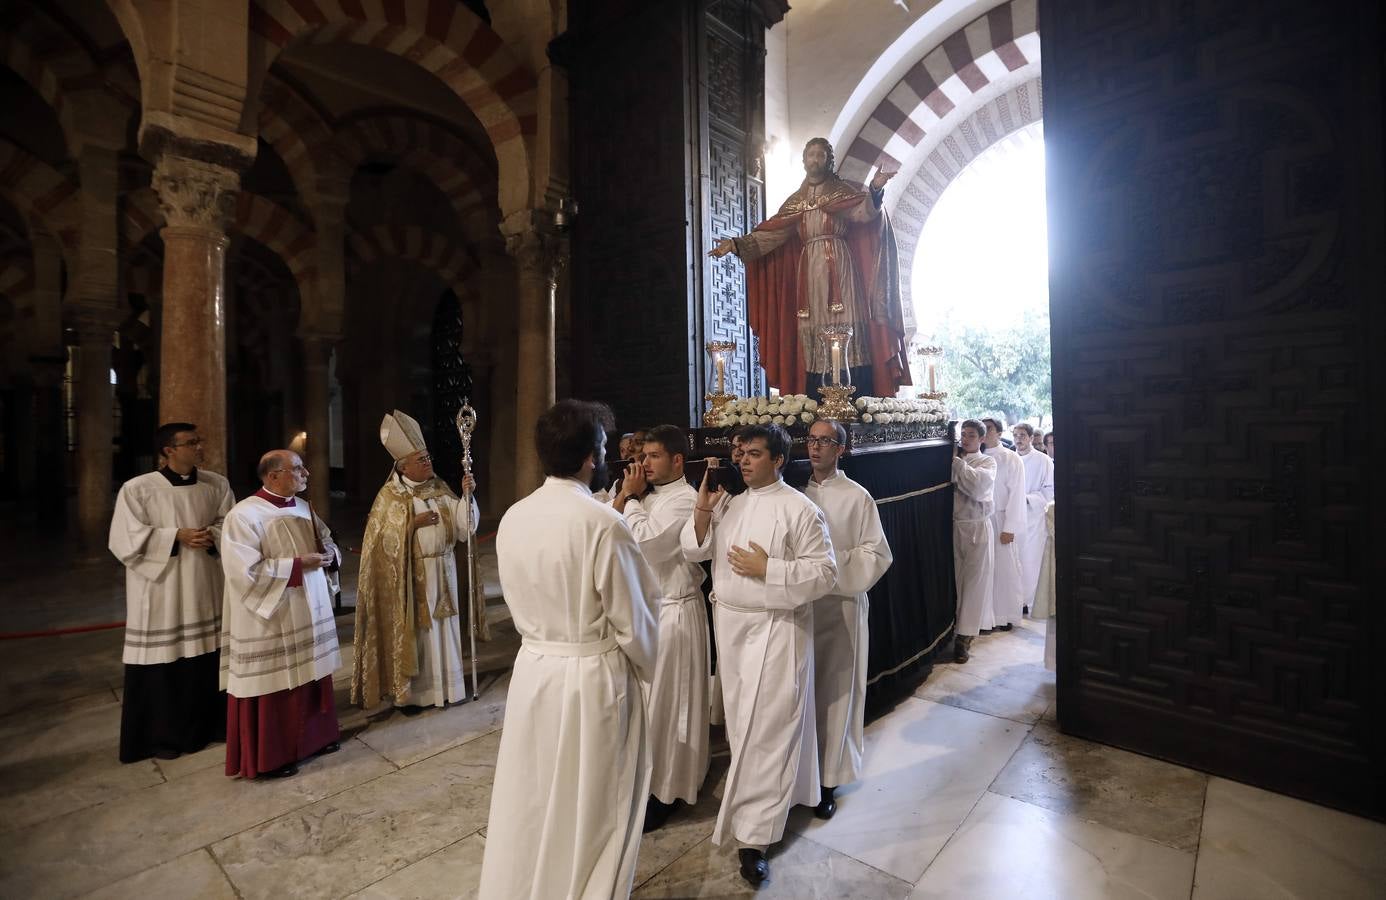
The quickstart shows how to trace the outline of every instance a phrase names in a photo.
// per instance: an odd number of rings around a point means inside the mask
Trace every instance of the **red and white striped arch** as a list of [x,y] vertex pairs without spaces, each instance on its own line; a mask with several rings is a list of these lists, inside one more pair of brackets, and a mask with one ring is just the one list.
[[395,53],[429,71],[450,87],[476,116],[493,143],[503,179],[522,179],[524,185],[530,184],[529,145],[537,130],[537,82],[535,76],[515,57],[497,34],[476,15],[453,0],[252,0],[250,12],[251,42],[251,96],[258,95],[257,86],[279,53],[293,43],[358,43]]
[[[387,157],[425,176],[447,196],[464,227],[477,221],[477,217],[496,212],[497,176],[495,163],[456,135],[428,120],[399,115],[388,115],[359,120],[337,133],[337,151],[351,169],[374,157]],[[492,224],[482,229],[470,228],[467,237],[481,240],[494,237],[496,227]]]
[[0,21],[0,64],[10,68],[30,85],[54,111],[64,132],[70,154],[76,146],[75,133],[80,123],[76,123],[66,98],[69,91],[102,88],[105,81],[88,50],[61,28],[41,14],[21,15],[21,8],[16,8],[7,21]]
[[436,273],[441,280],[450,287],[460,301],[467,301],[471,293],[466,280],[477,266],[467,251],[446,236],[415,226],[377,226],[366,231],[354,233],[347,240],[358,266],[389,260],[397,260],[415,263]]
[[80,242],[80,190],[77,183],[4,138],[0,138],[0,197],[9,202],[31,226],[57,237],[70,271],[75,271],[76,251]]
[[846,180],[864,184],[880,169],[907,172],[918,147],[941,129],[950,131],[954,123],[1005,90],[1036,74],[1040,55],[1036,0],[1013,0],[987,11],[928,50],[913,64],[878,103],[859,130],[845,141],[846,151],[839,151],[839,174]]
[[348,178],[349,170],[333,155],[333,132],[314,108],[300,97],[289,85],[269,75],[262,90],[258,119],[259,134],[275,151],[284,163],[299,194],[311,210],[316,207],[318,178],[337,175]]

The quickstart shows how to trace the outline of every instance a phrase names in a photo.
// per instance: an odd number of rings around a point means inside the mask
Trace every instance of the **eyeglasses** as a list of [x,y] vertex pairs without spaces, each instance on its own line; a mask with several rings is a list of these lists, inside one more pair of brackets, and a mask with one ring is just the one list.
[[281,467],[277,469],[271,470],[271,474],[279,472],[289,471],[298,472],[308,472],[304,464],[291,467]]
[[175,448],[186,446],[191,446],[196,447],[204,445],[206,443],[205,439],[199,437],[195,439],[170,445]]
[[841,442],[834,438],[824,437],[816,437],[808,437],[805,442],[809,446],[840,446]]

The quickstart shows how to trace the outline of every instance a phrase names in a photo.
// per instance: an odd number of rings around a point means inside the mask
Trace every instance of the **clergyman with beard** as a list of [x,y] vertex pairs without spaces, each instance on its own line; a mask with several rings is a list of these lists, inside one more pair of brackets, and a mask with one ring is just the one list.
[[816,387],[827,364],[818,334],[825,325],[845,325],[854,328],[846,359],[859,392],[893,397],[901,385],[911,384],[905,350],[898,260],[893,232],[882,208],[885,185],[895,173],[879,171],[865,192],[837,177],[832,146],[824,137],[809,140],[802,155],[806,179],[773,216],[746,235],[719,241],[709,255],[716,259],[733,252],[746,264],[749,322],[760,339],[760,355],[769,382],[785,393],[801,393]]

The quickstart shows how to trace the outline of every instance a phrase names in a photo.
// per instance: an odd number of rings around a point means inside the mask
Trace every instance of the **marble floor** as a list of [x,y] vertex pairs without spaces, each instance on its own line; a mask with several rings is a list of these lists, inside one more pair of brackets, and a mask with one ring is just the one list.
[[[1386,826],[1062,734],[1054,723],[1054,677],[1042,668],[1043,624],[1030,623],[1012,633],[979,639],[967,666],[943,665],[910,697],[867,727],[866,771],[860,782],[841,791],[838,814],[826,823],[796,809],[785,839],[772,853],[772,879],[757,893],[783,898],[1320,898],[1383,897],[1386,871]],[[496,637],[482,652],[482,699],[410,718],[391,713],[369,717],[344,702],[350,655],[337,682],[344,736],[342,752],[310,762],[291,780],[247,782],[224,777],[222,745],[174,761],[116,762],[121,674],[119,630],[0,641],[0,898],[473,897],[486,839],[486,818],[510,663],[518,643],[499,600],[492,601]],[[735,852],[709,842],[727,762],[724,748],[716,754],[703,799],[642,841],[635,897],[731,897],[755,894],[735,874]],[[119,619],[119,567],[101,561],[67,568],[59,591],[37,565],[10,585],[5,603],[30,625]],[[344,647],[350,648],[350,612],[338,619]]]

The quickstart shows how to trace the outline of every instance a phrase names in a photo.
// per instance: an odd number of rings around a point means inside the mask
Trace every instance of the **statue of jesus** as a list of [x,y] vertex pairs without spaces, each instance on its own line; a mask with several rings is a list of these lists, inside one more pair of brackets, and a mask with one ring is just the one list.
[[889,397],[911,382],[905,348],[896,246],[889,220],[882,210],[885,185],[895,173],[877,172],[868,191],[859,191],[835,175],[832,145],[822,137],[809,140],[802,153],[806,179],[775,214],[746,235],[719,241],[709,255],[717,259],[734,252],[746,265],[749,321],[760,340],[760,356],[769,383],[785,393],[803,393],[819,384],[827,364],[817,334],[822,325],[852,325],[854,333],[846,361],[859,392]]

